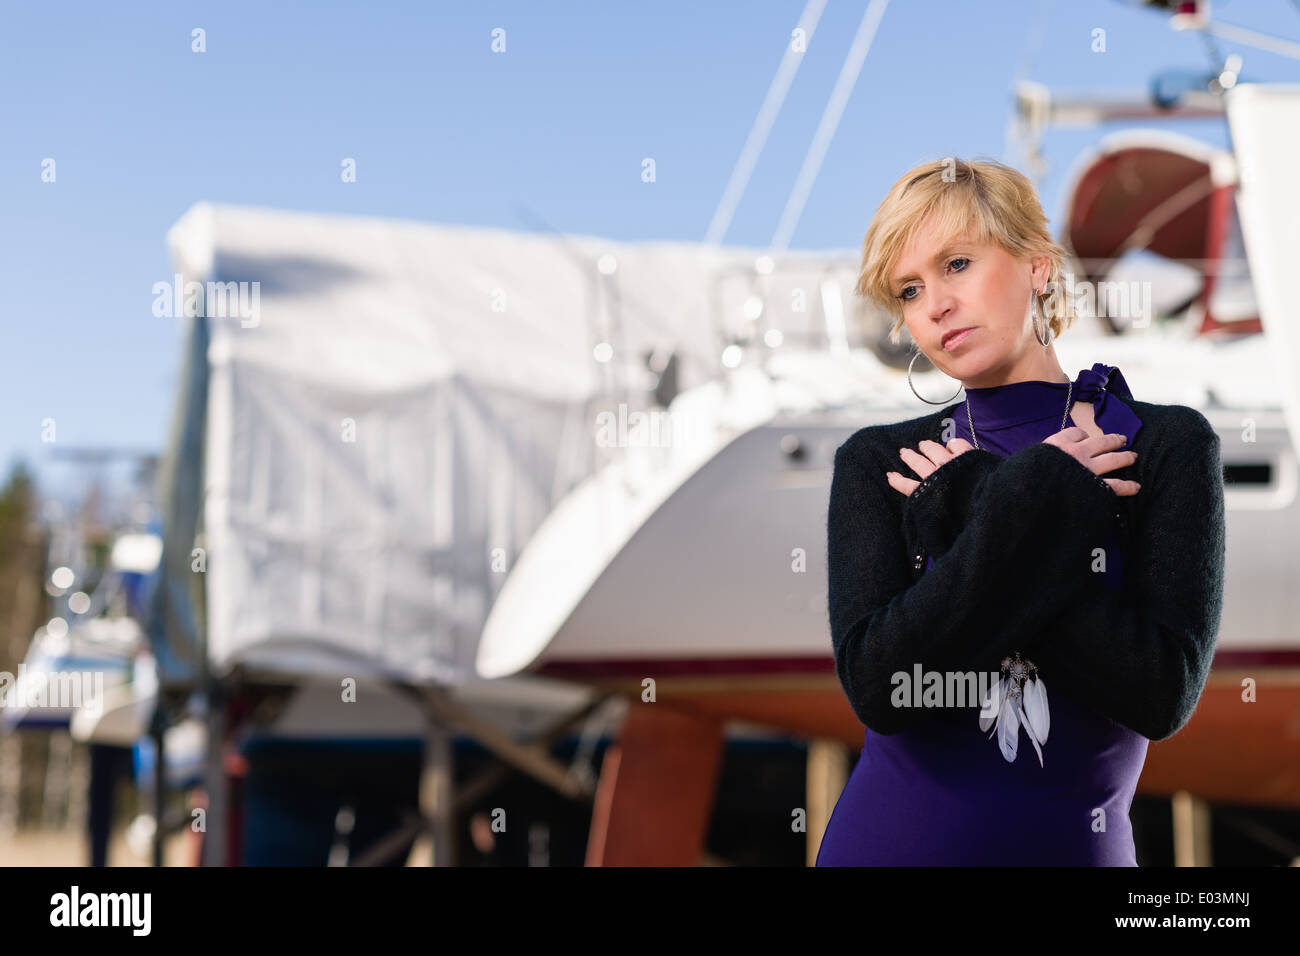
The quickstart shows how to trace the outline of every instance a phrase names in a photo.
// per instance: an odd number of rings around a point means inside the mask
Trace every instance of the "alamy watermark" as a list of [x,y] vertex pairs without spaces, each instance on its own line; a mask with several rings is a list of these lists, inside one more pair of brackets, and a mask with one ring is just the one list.
[[50,925],[56,927],[119,927],[131,929],[134,936],[148,936],[151,931],[151,892],[81,892],[79,885],[72,885],[68,893],[55,893],[50,899]]
[[1045,299],[1041,307],[1045,318],[1052,319],[1063,309],[1065,300],[1071,300],[1079,313],[1127,320],[1129,328],[1143,328],[1149,326],[1153,318],[1152,295],[1152,283],[1148,281],[1075,281],[1072,274],[1066,273],[1064,284],[1049,281],[1044,288]]
[[45,709],[72,709],[79,708],[93,716],[101,716],[104,697],[104,671],[53,671],[39,670],[29,671],[25,663],[19,663],[17,676],[7,671],[0,671],[0,707],[24,707],[30,710]]
[[604,410],[596,415],[594,425],[594,441],[599,448],[647,447],[662,448],[690,444],[699,436],[696,430],[704,426],[700,416],[676,414],[661,409],[629,410],[627,403],[619,403],[616,411]]
[[160,318],[184,316],[193,317],[200,315],[217,318],[239,318],[243,328],[252,328],[260,324],[260,281],[223,282],[210,281],[205,284],[197,281],[185,282],[181,274],[175,274],[173,282],[159,281],[151,288],[155,297],[152,308],[153,315]]
[[986,713],[983,708],[986,701],[997,704],[996,695],[989,692],[1000,683],[1000,672],[952,671],[923,671],[920,663],[915,663],[912,672],[898,671],[891,676],[891,706],[898,708],[916,707],[939,708],[954,708],[981,707],[980,716],[992,718],[997,716],[996,710]]

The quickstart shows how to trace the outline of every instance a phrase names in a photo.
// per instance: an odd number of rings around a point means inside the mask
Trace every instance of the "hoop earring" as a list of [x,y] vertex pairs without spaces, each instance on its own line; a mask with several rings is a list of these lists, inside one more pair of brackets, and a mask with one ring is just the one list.
[[[1050,327],[1041,315],[1039,304],[1039,294],[1037,290],[1031,290],[1031,302],[1032,322],[1035,335],[1040,344],[1046,349],[1051,345],[1054,337],[1051,332]],[[1046,334],[1046,341],[1044,333],[1040,332],[1040,324],[1044,326]]]
[[917,392],[912,382],[911,375],[916,358],[923,353],[918,349],[914,354],[908,368],[907,377],[908,383],[910,388],[917,397],[928,404],[934,404],[945,405],[951,402],[960,394],[963,386],[959,385],[958,391],[950,399],[942,401],[933,401],[926,399]]

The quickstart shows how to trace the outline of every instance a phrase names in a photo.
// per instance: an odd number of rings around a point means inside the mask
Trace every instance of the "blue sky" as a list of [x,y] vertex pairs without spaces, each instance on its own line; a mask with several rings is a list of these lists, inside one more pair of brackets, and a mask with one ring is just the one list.
[[[55,419],[59,445],[110,445],[161,449],[169,424],[181,345],[179,326],[151,315],[152,283],[170,278],[163,234],[196,200],[534,230],[521,205],[555,229],[626,239],[701,239],[805,2],[753,2],[279,3],[226,1],[218,3],[6,3],[0,42],[0,94],[4,135],[0,156],[0,258],[7,266],[0,373],[0,466],[21,456],[56,484],[68,467],[51,465],[40,422]],[[943,155],[1003,157],[1013,79],[1023,75],[1059,90],[1138,91],[1160,69],[1206,70],[1210,62],[1202,36],[1171,31],[1166,17],[1116,0],[896,1],[888,8],[791,244],[797,248],[856,248],[883,191],[912,164]],[[761,246],[770,240],[867,1],[830,0],[726,240]],[[1216,1],[1215,18],[1300,42],[1300,14],[1292,0]],[[1048,215],[1058,221],[1062,173],[1098,133],[1061,129],[1045,139],[1051,170],[1040,186]],[[1216,39],[1220,51],[1244,56],[1244,80],[1300,83],[1300,62]],[[1199,120],[1166,127],[1222,145],[1224,124]],[[357,158],[358,183],[340,183],[341,158]],[[657,161],[657,182],[642,183],[639,164],[646,155]],[[491,31],[506,29],[506,53],[491,52]],[[1107,52],[1092,53],[1092,30],[1106,29]],[[56,160],[57,182],[41,182],[42,160]],[[193,28],[206,31],[206,53],[190,50]]]

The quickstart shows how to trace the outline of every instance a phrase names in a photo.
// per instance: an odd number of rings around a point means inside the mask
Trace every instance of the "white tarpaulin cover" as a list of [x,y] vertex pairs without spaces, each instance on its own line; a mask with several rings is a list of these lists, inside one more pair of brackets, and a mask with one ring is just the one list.
[[[558,501],[600,464],[603,451],[593,439],[599,398],[644,409],[645,352],[676,348],[682,389],[712,377],[722,341],[710,315],[740,314],[745,290],[716,277],[751,268],[756,252],[683,243],[635,243],[203,204],[190,208],[168,235],[179,283],[248,283],[243,299],[206,297],[206,316],[190,320],[190,340],[164,484],[168,523],[159,623],[153,631],[165,680],[189,680],[204,657],[191,596],[196,531],[206,559],[207,662],[219,674],[237,662],[296,673],[375,674],[413,681],[458,682],[472,677],[475,646],[495,594],[529,536]],[[613,361],[595,360],[601,342],[613,345]]]

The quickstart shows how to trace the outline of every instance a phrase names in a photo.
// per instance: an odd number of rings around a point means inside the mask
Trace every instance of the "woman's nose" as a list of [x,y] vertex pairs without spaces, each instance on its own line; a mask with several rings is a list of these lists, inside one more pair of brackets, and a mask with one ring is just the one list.
[[934,294],[929,307],[930,318],[937,322],[945,318],[952,310],[954,302],[952,294],[940,291]]

